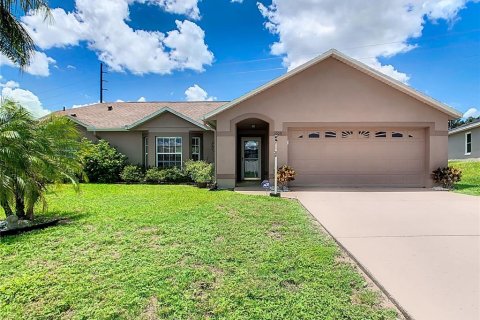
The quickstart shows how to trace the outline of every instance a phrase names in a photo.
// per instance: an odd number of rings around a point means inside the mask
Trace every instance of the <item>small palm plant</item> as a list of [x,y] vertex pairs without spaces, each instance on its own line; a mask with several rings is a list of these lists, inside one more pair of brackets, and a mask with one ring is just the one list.
[[15,214],[21,219],[34,219],[34,206],[39,203],[46,205],[44,195],[49,185],[53,183],[69,181],[78,189],[77,177],[81,175],[82,165],[79,154],[81,147],[79,135],[74,123],[64,117],[51,116],[41,120],[35,120],[27,110],[12,101],[4,101],[0,108],[0,204],[7,216]]

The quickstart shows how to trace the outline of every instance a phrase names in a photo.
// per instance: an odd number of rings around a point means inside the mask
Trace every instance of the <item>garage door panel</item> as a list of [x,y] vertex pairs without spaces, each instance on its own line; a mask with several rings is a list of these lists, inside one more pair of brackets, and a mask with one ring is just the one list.
[[[400,130],[385,128],[363,130],[355,128],[329,129],[322,128],[316,129],[309,128],[289,132],[289,162],[298,173],[293,185],[318,186],[423,186],[425,182],[425,129],[404,129]],[[314,139],[308,139],[308,132],[320,132],[320,138]],[[325,138],[326,131],[335,131],[337,138]],[[376,132],[384,132],[385,137],[376,138]]]

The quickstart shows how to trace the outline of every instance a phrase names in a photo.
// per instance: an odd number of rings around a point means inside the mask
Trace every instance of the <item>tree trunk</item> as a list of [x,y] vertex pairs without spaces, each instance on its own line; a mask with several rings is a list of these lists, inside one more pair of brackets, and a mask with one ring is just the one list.
[[16,193],[15,195],[16,205],[16,214],[19,219],[25,219],[26,217],[25,208],[25,204],[23,196],[20,194]]
[[7,217],[13,215],[13,212],[8,202],[9,201],[3,200],[1,202],[1,206],[3,209],[5,213],[5,214]]
[[35,220],[34,219],[34,207],[33,205],[29,205],[27,209],[27,218],[31,221]]

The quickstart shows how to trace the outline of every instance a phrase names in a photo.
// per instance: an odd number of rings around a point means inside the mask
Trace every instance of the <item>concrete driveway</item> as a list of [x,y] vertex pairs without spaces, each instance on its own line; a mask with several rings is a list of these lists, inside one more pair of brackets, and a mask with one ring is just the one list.
[[362,265],[403,309],[414,319],[449,319],[476,320],[480,319],[480,197],[476,197],[447,192],[408,189],[380,190],[363,189],[343,190],[307,189],[293,192],[289,195],[297,198],[318,220]]

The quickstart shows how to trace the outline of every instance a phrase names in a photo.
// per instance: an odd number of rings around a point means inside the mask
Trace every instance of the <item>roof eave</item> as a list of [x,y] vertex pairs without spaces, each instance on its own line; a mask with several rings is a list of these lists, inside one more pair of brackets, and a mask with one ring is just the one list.
[[447,114],[453,119],[461,117],[462,113],[449,106],[438,101],[408,86],[403,83],[388,76],[354,59],[347,56],[335,49],[331,49],[321,55],[305,63],[277,78],[222,106],[206,114],[202,119],[206,120],[215,116],[222,112],[227,110],[240,103],[287,79],[320,62],[330,57],[336,58],[338,60],[348,64],[357,69],[397,89],[438,110]]

